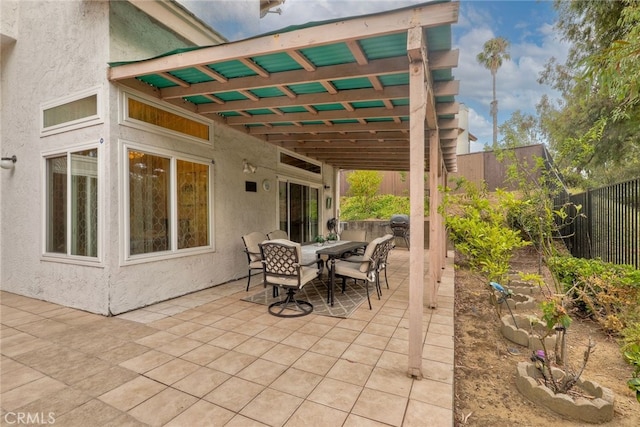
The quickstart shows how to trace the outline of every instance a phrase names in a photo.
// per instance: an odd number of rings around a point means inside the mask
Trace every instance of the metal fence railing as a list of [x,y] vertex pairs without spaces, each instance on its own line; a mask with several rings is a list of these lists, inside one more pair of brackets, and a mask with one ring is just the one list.
[[578,217],[571,223],[563,227],[561,232],[567,247],[574,256],[584,258],[600,258],[605,261],[617,264],[630,264],[640,269],[640,178],[628,181],[574,195],[564,195],[556,198],[556,206],[570,202],[567,211],[572,218],[577,212],[575,206],[582,206],[580,213],[585,215]]

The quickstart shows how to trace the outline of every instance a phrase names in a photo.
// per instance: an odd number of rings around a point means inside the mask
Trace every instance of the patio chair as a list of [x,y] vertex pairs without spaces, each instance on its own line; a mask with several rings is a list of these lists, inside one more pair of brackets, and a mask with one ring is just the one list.
[[248,280],[246,290],[247,292],[249,289],[252,270],[262,270],[262,265],[261,261],[262,259],[259,246],[260,243],[268,238],[261,232],[253,232],[242,236],[242,239],[245,247],[244,250],[247,256],[248,264]]
[[280,239],[284,239],[288,240],[290,238],[289,237],[286,231],[280,230],[275,230],[268,233],[267,234],[268,239],[271,240]]
[[[380,292],[380,283],[379,283],[382,271],[384,271],[384,276],[387,289],[389,289],[387,274],[387,270],[388,258],[389,253],[395,246],[395,239],[393,234],[388,234],[382,237],[383,241],[382,242],[383,247],[376,267],[378,274],[377,278],[378,282],[377,287]],[[381,292],[379,294],[381,297]]]
[[[313,310],[313,305],[306,301],[296,299],[296,292],[302,289],[307,284],[319,276],[316,260],[307,265],[301,265],[302,255],[300,244],[284,239],[276,239],[262,242],[259,246],[261,251],[264,279],[265,284],[281,287],[288,291],[284,300],[275,302],[269,305],[268,310],[270,314],[280,317],[300,317],[310,314]],[[284,311],[288,309],[292,310],[291,314]]]
[[[349,241],[362,242],[366,242],[366,230],[362,229],[349,229],[343,231],[340,235],[341,240]],[[349,252],[344,254],[343,258],[347,258],[356,254],[361,255],[365,252],[361,250],[362,251],[357,251],[353,253]]]
[[345,284],[346,278],[352,278],[356,280],[364,280],[369,308],[372,309],[369,294],[369,283],[376,283],[376,263],[383,248],[382,242],[384,238],[377,238],[368,244],[364,254],[360,257],[356,256],[335,261],[334,274],[343,279],[343,293],[345,290]]

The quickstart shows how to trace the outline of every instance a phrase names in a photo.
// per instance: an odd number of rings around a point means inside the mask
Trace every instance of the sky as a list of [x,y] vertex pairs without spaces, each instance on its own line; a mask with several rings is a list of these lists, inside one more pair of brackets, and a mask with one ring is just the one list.
[[[492,121],[489,107],[492,96],[492,81],[490,72],[476,61],[476,55],[482,51],[484,42],[495,37],[505,37],[510,43],[509,52],[512,60],[504,61],[497,74],[498,124],[508,120],[514,111],[535,115],[535,106],[544,94],[555,100],[559,95],[550,88],[537,82],[540,73],[549,59],[553,57],[563,63],[568,51],[568,45],[559,38],[553,27],[556,15],[551,1],[511,0],[461,0],[458,23],[452,26],[452,47],[460,50],[458,67],[452,70],[455,78],[460,81],[460,93],[455,99],[469,108],[469,131],[479,139],[471,145],[471,151],[481,151],[485,144],[492,145]],[[234,41],[277,30],[288,26],[378,12],[427,2],[424,0],[288,0],[276,7],[281,13],[268,13],[262,20],[259,15],[259,0],[177,0],[185,7],[229,40]]]

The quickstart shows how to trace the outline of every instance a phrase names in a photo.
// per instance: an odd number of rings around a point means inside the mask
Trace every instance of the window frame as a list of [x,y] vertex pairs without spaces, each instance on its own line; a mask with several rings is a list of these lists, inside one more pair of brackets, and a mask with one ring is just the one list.
[[[323,175],[323,162],[316,161],[286,149],[278,148],[277,153],[277,158],[278,170],[287,171],[293,175],[303,176],[310,180],[314,181],[321,180]],[[320,171],[317,173],[300,168],[281,162],[281,154],[285,154],[289,156],[319,167]]]
[[[39,119],[40,137],[47,136],[104,123],[105,122],[104,113],[104,90],[103,86],[97,86],[46,102],[40,103]],[[96,114],[91,115],[78,119],[50,126],[45,127],[44,120],[45,111],[57,107],[87,98],[96,95]]]
[[[215,252],[214,183],[215,164],[211,159],[160,148],[122,139],[119,145],[121,149],[120,157],[121,161],[120,175],[122,184],[120,188],[120,216],[121,230],[120,260],[121,265],[129,265]],[[130,150],[138,151],[168,158],[170,170],[169,220],[170,250],[131,255],[130,237],[131,239],[129,180],[129,161],[128,154]],[[209,171],[207,200],[208,204],[208,236],[209,244],[201,247],[178,249],[178,199],[177,176],[177,160],[181,160],[206,165]]]
[[[104,260],[104,226],[105,222],[104,203],[104,160],[105,154],[103,144],[97,144],[94,141],[53,150],[41,151],[41,181],[42,187],[41,234],[42,238],[41,247],[41,260],[81,265],[94,266],[103,266]],[[71,254],[71,233],[70,220],[72,213],[71,206],[72,202],[71,197],[67,197],[67,212],[66,217],[67,225],[66,238],[67,250],[65,254],[47,251],[47,245],[49,196],[48,188],[47,160],[64,155],[70,160],[72,154],[79,151],[93,150],[97,149],[97,219],[97,253],[96,257]],[[71,194],[71,183],[67,176],[67,194]],[[68,161],[69,169],[68,174],[72,170]]]
[[[168,135],[196,142],[200,144],[205,144],[213,146],[214,136],[214,128],[212,122],[186,114],[179,109],[161,104],[145,96],[140,95],[125,91],[120,91],[120,107],[119,124],[130,127],[153,133],[167,136]],[[133,99],[139,102],[201,124],[207,126],[209,130],[209,139],[204,139],[200,138],[184,133],[136,119],[129,116],[129,98]]]

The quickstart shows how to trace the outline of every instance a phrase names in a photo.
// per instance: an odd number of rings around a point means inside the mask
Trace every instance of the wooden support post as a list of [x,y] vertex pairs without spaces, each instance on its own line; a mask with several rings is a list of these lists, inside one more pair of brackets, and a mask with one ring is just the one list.
[[430,161],[429,170],[430,203],[429,207],[430,215],[430,235],[433,239],[430,238],[429,253],[429,278],[427,298],[427,305],[432,308],[437,308],[437,295],[438,285],[441,275],[441,253],[442,235],[440,231],[440,216],[438,212],[438,207],[440,203],[440,198],[438,190],[438,185],[440,180],[441,156],[439,141],[439,131],[436,129],[429,132],[429,157]]
[[423,339],[422,326],[423,322],[424,298],[424,182],[425,160],[425,144],[424,137],[426,113],[425,64],[424,60],[425,52],[422,27],[416,27],[409,30],[407,44],[409,56],[410,93],[410,221],[411,231],[410,235],[409,300],[409,346],[408,375],[418,379],[422,379],[422,359]]

